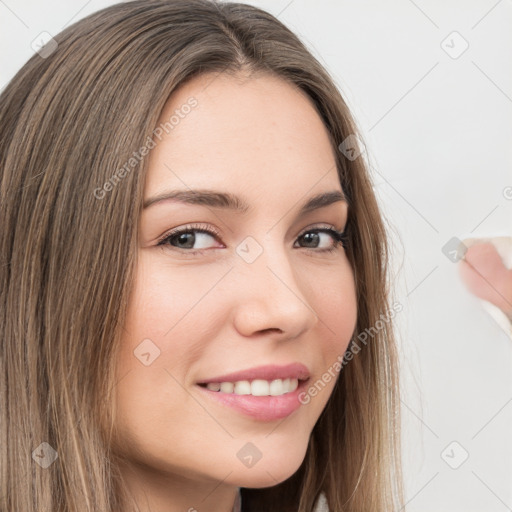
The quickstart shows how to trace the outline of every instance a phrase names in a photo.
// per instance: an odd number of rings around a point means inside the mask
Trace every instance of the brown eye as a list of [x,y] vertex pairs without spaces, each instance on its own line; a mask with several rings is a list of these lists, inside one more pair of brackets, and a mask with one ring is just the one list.
[[298,240],[303,240],[305,243],[307,248],[317,249],[322,242],[322,234],[328,234],[333,241],[332,245],[325,247],[319,248],[318,252],[332,251],[339,247],[340,243],[345,248],[346,236],[344,232],[339,232],[331,228],[323,228],[321,229],[314,229],[307,231],[298,237]]
[[192,253],[199,252],[208,248],[208,244],[212,245],[207,239],[218,239],[219,235],[216,231],[206,226],[193,226],[189,225],[182,228],[174,229],[158,242],[157,246],[168,246],[180,250],[182,249]]

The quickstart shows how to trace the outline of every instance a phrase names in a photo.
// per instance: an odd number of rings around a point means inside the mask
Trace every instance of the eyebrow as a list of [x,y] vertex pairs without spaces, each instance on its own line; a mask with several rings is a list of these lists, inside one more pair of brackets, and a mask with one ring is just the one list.
[[[158,203],[171,200],[189,204],[194,204],[206,206],[214,208],[230,210],[239,213],[246,213],[251,210],[251,206],[241,198],[233,194],[205,189],[200,189],[196,190],[179,190],[167,191],[152,197],[144,201],[143,209]],[[346,198],[343,192],[339,190],[334,190],[326,192],[320,193],[308,199],[300,208],[299,215],[303,215],[311,211],[342,201],[346,202]]]

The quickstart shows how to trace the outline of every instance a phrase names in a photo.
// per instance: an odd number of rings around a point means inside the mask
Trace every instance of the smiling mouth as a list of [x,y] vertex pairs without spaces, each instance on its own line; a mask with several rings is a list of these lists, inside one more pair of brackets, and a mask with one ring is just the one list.
[[238,395],[267,396],[280,396],[285,395],[294,391],[304,382],[310,379],[304,379],[288,378],[286,379],[277,379],[271,380],[255,379],[251,381],[245,380],[233,382],[215,382],[199,384],[202,387],[214,392]]

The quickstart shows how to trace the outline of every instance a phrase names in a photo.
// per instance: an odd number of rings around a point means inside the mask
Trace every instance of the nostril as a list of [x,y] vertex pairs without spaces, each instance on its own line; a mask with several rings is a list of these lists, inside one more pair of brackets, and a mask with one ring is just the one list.
[[272,332],[276,331],[276,332],[280,333],[284,332],[280,329],[278,328],[268,328],[260,331],[262,333]]

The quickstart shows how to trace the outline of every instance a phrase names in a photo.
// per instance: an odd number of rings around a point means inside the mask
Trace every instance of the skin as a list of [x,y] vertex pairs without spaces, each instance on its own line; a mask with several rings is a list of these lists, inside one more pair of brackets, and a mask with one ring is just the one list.
[[[306,95],[282,80],[266,75],[235,77],[223,74],[198,76],[173,93],[160,118],[164,122],[193,95],[199,104],[151,150],[144,200],[170,189],[208,188],[240,195],[251,205],[251,211],[241,214],[210,207],[167,201],[153,204],[144,210],[140,219],[136,278],[130,300],[118,365],[117,405],[118,451],[127,459],[121,470],[141,511],[164,512],[231,512],[238,487],[269,487],[290,478],[303,461],[311,432],[334,388],[334,378],[308,403],[281,420],[261,421],[211,400],[195,383],[200,380],[261,365],[300,362],[309,367],[313,383],[345,352],[356,325],[357,312],[354,273],[341,243],[331,254],[318,252],[335,244],[331,235],[322,232],[318,242],[309,243],[300,236],[310,228],[330,226],[341,232],[347,223],[348,205],[344,200],[297,217],[299,206],[314,194],[341,189],[327,130]],[[172,229],[196,222],[219,230],[220,237],[196,234],[196,244],[203,252],[191,256],[183,241],[158,247],[158,240]],[[248,235],[254,238],[264,251],[253,263],[247,263],[235,250]],[[161,354],[147,367],[133,354],[143,339],[151,339]],[[236,453],[249,441],[262,453],[262,458],[250,468],[241,463]]]
[[478,297],[493,304],[502,310],[512,322],[512,269],[508,269],[504,264],[499,254],[494,245],[490,242],[475,243],[468,248],[464,259],[460,260],[458,268],[460,277],[469,291]]

